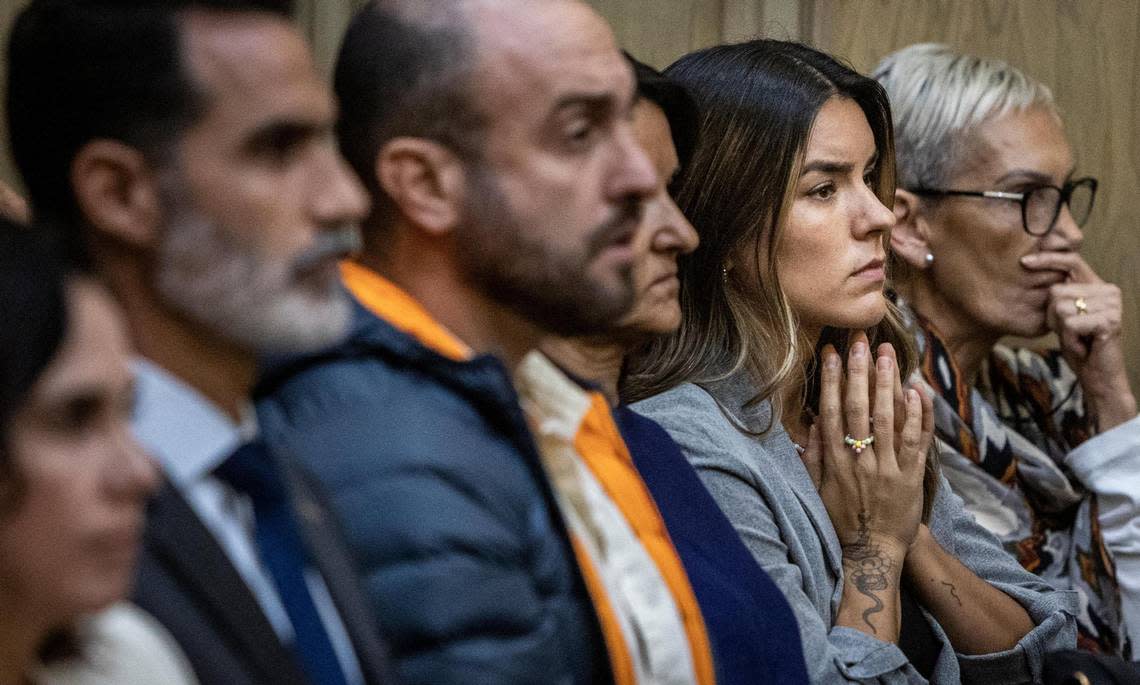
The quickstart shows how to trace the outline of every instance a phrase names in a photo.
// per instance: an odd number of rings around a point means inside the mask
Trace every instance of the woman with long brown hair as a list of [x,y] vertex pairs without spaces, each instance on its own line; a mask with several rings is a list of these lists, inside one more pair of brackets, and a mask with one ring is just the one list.
[[899,383],[914,367],[916,357],[897,313],[885,295],[888,236],[893,223],[894,159],[889,106],[881,87],[820,52],[792,43],[764,40],[703,50],[680,59],[667,73],[693,91],[702,110],[700,144],[679,185],[678,202],[700,234],[701,246],[681,266],[681,331],[642,350],[628,366],[623,390],[639,410],[662,424],[680,445],[751,551],[786,594],[799,618],[803,646],[813,681],[955,682],[983,678],[1015,683],[1040,677],[1040,653],[1074,643],[1073,600],[1025,572],[969,516],[941,481],[930,447],[934,423],[930,398]]

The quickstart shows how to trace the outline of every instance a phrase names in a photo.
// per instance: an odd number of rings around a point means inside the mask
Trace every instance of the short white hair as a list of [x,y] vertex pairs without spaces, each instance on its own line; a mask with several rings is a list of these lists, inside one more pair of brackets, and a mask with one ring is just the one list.
[[1050,88],[1004,61],[960,53],[943,44],[924,43],[909,46],[888,55],[878,64],[872,75],[887,91],[893,116],[899,187],[909,189],[923,187],[937,188],[944,185],[962,162],[963,140],[978,125],[990,119],[1032,107],[1043,107],[1060,117]]

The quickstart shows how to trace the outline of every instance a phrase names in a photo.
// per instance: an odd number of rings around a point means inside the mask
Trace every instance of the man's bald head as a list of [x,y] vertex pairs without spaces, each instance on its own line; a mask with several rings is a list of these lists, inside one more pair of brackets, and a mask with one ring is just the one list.
[[477,161],[483,146],[483,134],[497,103],[480,100],[477,75],[483,50],[500,45],[510,51],[512,41],[534,41],[540,38],[514,22],[541,4],[558,3],[587,6],[576,0],[373,0],[354,17],[347,30],[335,68],[334,87],[342,109],[337,129],[341,151],[373,195],[372,217],[366,224],[373,230],[391,224],[395,208],[378,183],[375,166],[378,153],[389,140],[403,136],[431,139],[444,145],[466,161]]
[[380,188],[375,175],[375,157],[386,142],[396,137],[409,136],[437,140],[465,158],[477,154],[483,118],[473,105],[468,86],[475,57],[474,37],[470,29],[472,0],[374,0],[354,17],[346,32],[335,69],[334,87],[342,109],[337,129],[341,151],[374,196],[372,226],[388,224],[394,209]]

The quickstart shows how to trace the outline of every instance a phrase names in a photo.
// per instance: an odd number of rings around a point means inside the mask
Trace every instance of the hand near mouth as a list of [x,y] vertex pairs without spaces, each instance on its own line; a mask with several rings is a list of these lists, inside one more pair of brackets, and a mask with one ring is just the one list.
[[1063,355],[1078,377],[1091,415],[1095,418],[1099,431],[1107,430],[1136,416],[1137,405],[1126,374],[1122,334],[1122,296],[1119,286],[1104,282],[1078,252],[1042,252],[1027,255],[1021,258],[1022,266],[1032,272],[1050,271],[1067,273],[1067,280],[1050,286],[1046,312],[1046,324],[1059,338]]

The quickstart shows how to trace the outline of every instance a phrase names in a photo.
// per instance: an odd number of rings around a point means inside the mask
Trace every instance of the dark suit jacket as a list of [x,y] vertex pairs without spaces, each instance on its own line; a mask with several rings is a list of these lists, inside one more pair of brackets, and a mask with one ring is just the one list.
[[[281,643],[255,598],[214,538],[173,485],[166,483],[150,504],[133,601],[156,617],[168,629],[185,652],[203,685],[303,684],[307,682],[293,652]],[[303,537],[308,544],[350,636],[367,684],[393,683],[387,663],[386,651],[378,634],[375,620],[366,614],[354,572],[340,548],[338,533],[329,527],[322,502],[291,467],[284,470],[295,501]]]

